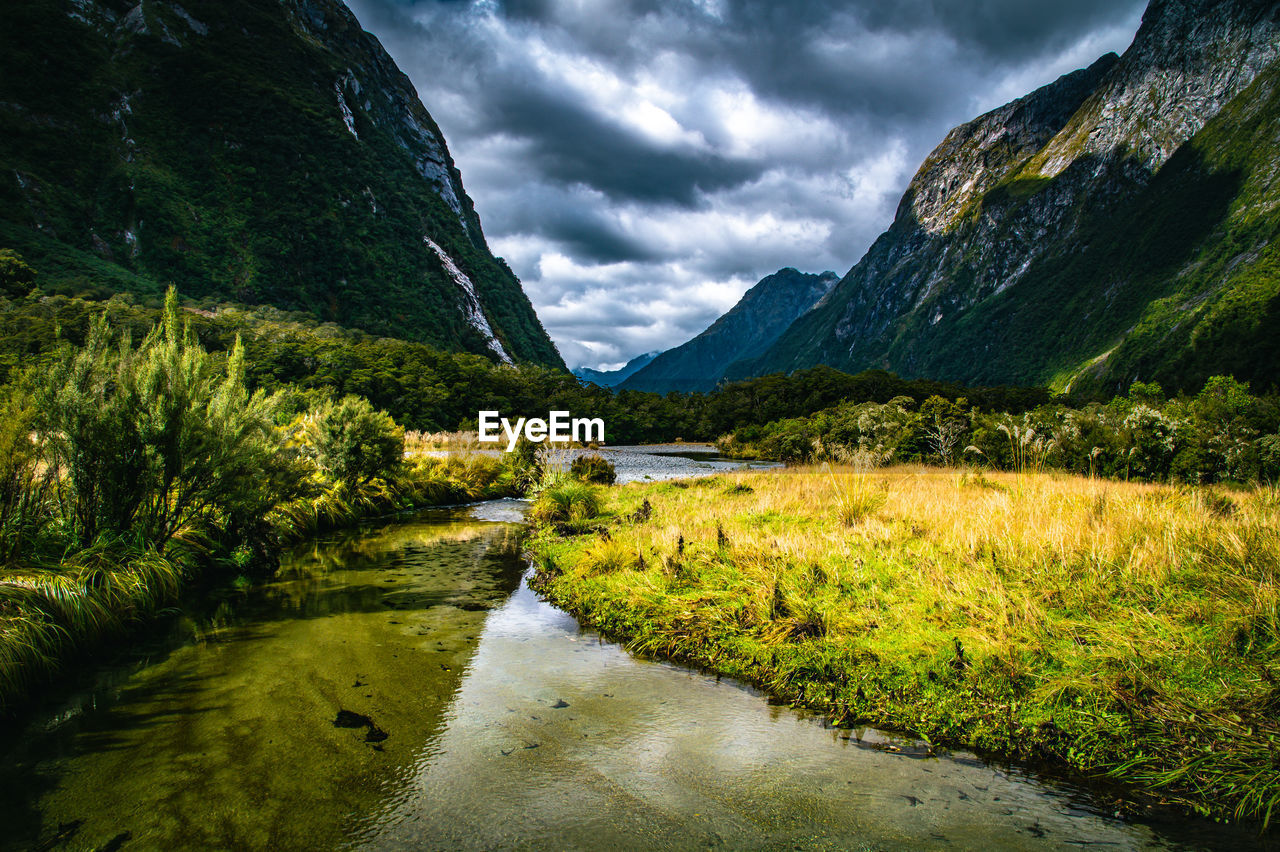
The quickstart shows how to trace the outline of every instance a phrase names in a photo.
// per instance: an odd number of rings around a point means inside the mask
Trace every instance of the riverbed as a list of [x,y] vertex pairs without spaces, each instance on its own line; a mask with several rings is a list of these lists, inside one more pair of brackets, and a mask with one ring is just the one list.
[[[0,740],[0,846],[18,849],[817,849],[1057,849],[1084,846],[1154,849],[1243,848],[1259,845],[1253,836],[1186,818],[1147,823],[1115,816],[1096,791],[869,730],[835,729],[811,715],[776,705],[750,688],[670,664],[636,658],[537,598],[524,582],[522,501],[496,501],[381,521],[310,543],[285,555],[274,581],[184,613],[112,666],[104,666]],[[614,455],[626,479],[698,475],[734,464],[713,457],[661,456],[646,447],[624,451],[649,456],[636,468]]]

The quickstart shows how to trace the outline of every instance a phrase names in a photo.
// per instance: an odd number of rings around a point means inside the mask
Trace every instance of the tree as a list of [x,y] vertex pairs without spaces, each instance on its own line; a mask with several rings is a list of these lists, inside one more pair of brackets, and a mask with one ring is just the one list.
[[35,285],[36,272],[23,259],[18,253],[10,249],[0,249],[0,292],[12,298],[19,298],[28,294]]
[[355,488],[380,476],[384,477],[395,471],[403,461],[404,447],[404,430],[384,411],[375,409],[365,398],[349,395],[336,402],[325,402],[310,416],[307,428],[308,440],[314,449],[317,466],[335,481],[349,488]]
[[940,459],[945,466],[951,466],[954,461],[956,448],[968,427],[967,417],[960,406],[938,395],[932,395],[925,400],[920,409],[922,428],[928,446]]

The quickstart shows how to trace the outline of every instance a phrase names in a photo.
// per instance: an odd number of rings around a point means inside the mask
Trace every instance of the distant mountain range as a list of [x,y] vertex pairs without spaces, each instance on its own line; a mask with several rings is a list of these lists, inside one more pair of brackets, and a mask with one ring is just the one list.
[[602,371],[580,366],[571,371],[584,383],[596,384],[602,387],[614,387],[648,364],[661,353],[661,349],[650,352],[644,353],[632,359],[619,369],[610,371]]
[[671,391],[710,391],[717,385],[730,364],[742,358],[757,354],[767,349],[794,320],[811,308],[832,289],[838,280],[837,273],[806,274],[791,268],[785,268],[763,279],[746,292],[737,304],[704,331],[686,343],[662,353],[620,383],[620,388],[664,393]]
[[16,250],[38,271],[43,292],[100,296],[122,291],[153,299],[170,281],[195,300],[277,306],[362,330],[513,361],[565,367],[516,278],[501,259],[493,257],[438,127],[419,101],[413,85],[339,0],[29,0],[5,4],[0,19],[0,246]]
[[826,364],[852,372],[875,367],[906,375],[975,383],[1040,384],[1106,393],[1125,389],[1135,379],[1158,380],[1170,388],[1196,389],[1210,374],[1230,373],[1262,390],[1276,385],[1280,360],[1280,43],[1280,3],[1251,0],[1152,0],[1132,46],[1120,57],[1112,55],[951,131],[921,166],[902,198],[893,224],[815,309],[799,317],[770,347],[729,367],[727,376],[740,377]]

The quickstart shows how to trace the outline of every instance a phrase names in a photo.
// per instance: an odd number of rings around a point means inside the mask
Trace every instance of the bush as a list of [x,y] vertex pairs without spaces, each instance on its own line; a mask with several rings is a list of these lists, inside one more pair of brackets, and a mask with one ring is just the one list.
[[541,483],[545,474],[544,466],[538,454],[538,446],[521,435],[512,451],[503,455],[514,487],[519,494],[527,494]]
[[601,455],[580,455],[571,462],[570,472],[573,477],[585,482],[612,485],[616,480],[616,470],[613,464]]
[[379,477],[386,478],[398,470],[403,461],[404,449],[404,430],[384,411],[376,410],[365,398],[349,395],[336,402],[325,402],[308,417],[307,439],[314,453],[317,466],[334,481],[352,490]]
[[597,518],[601,510],[602,500],[599,490],[595,486],[569,477],[549,484],[540,491],[534,500],[528,516],[534,523],[559,524],[577,524]]
[[1262,477],[1268,481],[1275,482],[1280,479],[1280,434],[1265,435],[1258,440],[1259,459]]
[[8,564],[24,551],[32,539],[38,535],[50,519],[50,499],[53,493],[52,470],[45,462],[40,444],[31,438],[37,421],[30,393],[22,388],[11,386],[0,391],[0,564]]
[[129,534],[159,549],[184,528],[214,526],[230,518],[260,515],[290,496],[298,481],[282,468],[281,439],[274,425],[277,398],[246,390],[243,349],[238,341],[226,359],[206,353],[180,323],[175,291],[169,290],[163,319],[135,349],[126,333],[116,340],[103,315],[93,321],[83,348],[64,347],[36,389],[37,433],[64,485],[58,507],[69,530],[84,545],[103,535]]
[[758,457],[787,462],[845,461],[854,455],[868,453],[886,460],[953,463],[962,459],[1006,470],[1027,471],[1054,468],[1085,475],[1154,481],[1179,481],[1204,484],[1227,481],[1244,482],[1280,478],[1280,453],[1274,436],[1280,425],[1280,398],[1252,396],[1247,385],[1225,377],[1213,377],[1197,396],[1166,399],[1158,385],[1134,383],[1129,396],[1073,408],[1060,400],[1019,414],[971,407],[963,396],[953,402],[939,395],[930,396],[913,413],[911,400],[900,396],[885,402],[842,403],[806,417],[740,427],[715,442],[723,453],[737,457]]

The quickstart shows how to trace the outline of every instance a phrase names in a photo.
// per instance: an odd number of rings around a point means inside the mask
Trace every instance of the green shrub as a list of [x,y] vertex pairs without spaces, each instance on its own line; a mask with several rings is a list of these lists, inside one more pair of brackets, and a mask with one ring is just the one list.
[[1272,482],[1280,481],[1280,434],[1272,434],[1264,436],[1258,440],[1258,452],[1262,478]]
[[334,481],[354,490],[378,477],[385,478],[395,473],[403,462],[404,448],[404,430],[384,411],[376,410],[365,398],[349,395],[336,402],[325,402],[308,417],[307,439],[314,453],[317,466]]
[[175,291],[169,290],[163,319],[135,349],[127,333],[116,338],[103,315],[93,319],[83,348],[64,347],[36,389],[37,432],[62,483],[59,511],[80,543],[126,532],[160,549],[181,530],[260,514],[289,497],[298,482],[284,466],[280,437],[274,425],[276,398],[246,389],[243,347],[237,342],[226,358],[207,353],[180,322]]
[[538,446],[521,435],[512,451],[504,454],[504,460],[508,468],[513,485],[519,494],[527,494],[541,484],[545,475],[545,468],[538,454]]
[[617,476],[615,467],[610,461],[599,455],[580,455],[571,462],[570,471],[572,476],[582,481],[586,482],[610,485],[616,481]]
[[36,424],[36,412],[29,392],[23,388],[11,386],[0,390],[0,564],[8,564],[24,551],[31,540],[37,536],[50,520],[50,500],[53,494],[52,468],[45,464],[41,445],[32,437]]

